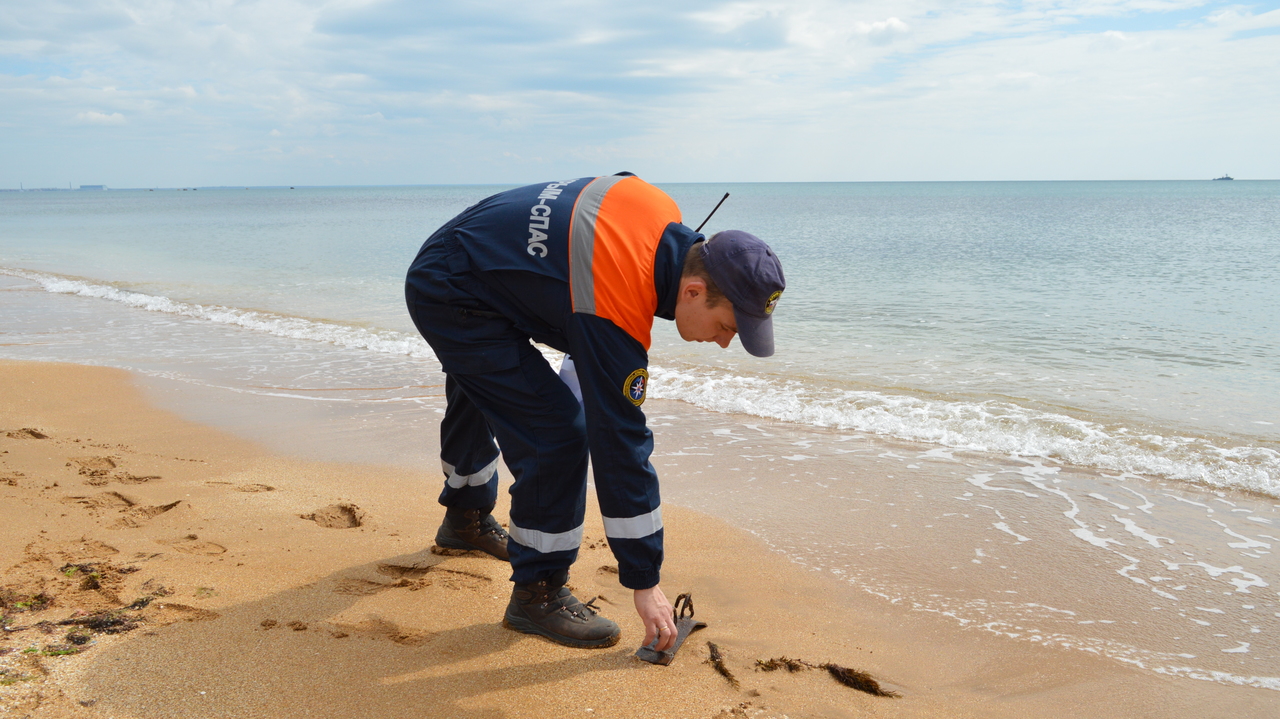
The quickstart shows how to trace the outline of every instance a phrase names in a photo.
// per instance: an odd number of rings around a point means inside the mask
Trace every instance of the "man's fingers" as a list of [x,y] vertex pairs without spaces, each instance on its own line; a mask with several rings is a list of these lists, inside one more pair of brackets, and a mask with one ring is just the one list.
[[669,649],[674,645],[677,634],[677,630],[673,625],[659,623],[652,625],[646,625],[646,632],[643,644],[645,646],[652,646],[657,651],[665,651]]
[[677,634],[673,609],[657,586],[647,590],[636,590],[634,595],[637,611],[644,624],[645,629],[644,646],[651,646],[658,651],[666,651],[674,646]]
[[676,632],[674,628],[659,623],[658,638],[659,640],[655,649],[658,651],[665,651],[671,648],[674,644],[676,636]]

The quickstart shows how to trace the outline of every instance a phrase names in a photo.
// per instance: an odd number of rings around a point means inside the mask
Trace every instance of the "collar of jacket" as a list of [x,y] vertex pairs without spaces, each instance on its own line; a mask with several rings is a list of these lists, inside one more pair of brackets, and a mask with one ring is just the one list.
[[704,236],[679,223],[669,223],[655,253],[654,278],[656,294],[659,299],[655,316],[668,320],[674,320],[674,313],[678,296],[680,281],[687,252],[695,242],[703,240]]

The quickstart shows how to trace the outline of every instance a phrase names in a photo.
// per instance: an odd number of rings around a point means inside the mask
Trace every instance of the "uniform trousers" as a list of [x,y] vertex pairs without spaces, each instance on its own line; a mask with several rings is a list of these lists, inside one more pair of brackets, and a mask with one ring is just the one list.
[[588,447],[583,406],[514,321],[494,310],[494,292],[472,273],[466,254],[447,237],[428,246],[415,264],[406,291],[408,310],[416,326],[438,358],[446,375],[446,409],[441,425],[441,461],[447,478],[438,501],[447,508],[484,509],[494,506],[498,484],[496,466],[500,454],[512,475],[509,550],[514,583],[529,584],[570,566],[577,558],[585,512]]

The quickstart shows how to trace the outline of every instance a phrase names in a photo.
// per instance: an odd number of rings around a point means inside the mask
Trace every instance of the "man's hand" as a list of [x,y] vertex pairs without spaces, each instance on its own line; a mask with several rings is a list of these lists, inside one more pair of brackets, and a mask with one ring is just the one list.
[[644,646],[648,646],[656,637],[660,640],[654,648],[659,652],[668,650],[674,645],[677,633],[673,608],[660,588],[656,585],[650,589],[634,590],[633,597],[636,610],[644,624],[645,629]]

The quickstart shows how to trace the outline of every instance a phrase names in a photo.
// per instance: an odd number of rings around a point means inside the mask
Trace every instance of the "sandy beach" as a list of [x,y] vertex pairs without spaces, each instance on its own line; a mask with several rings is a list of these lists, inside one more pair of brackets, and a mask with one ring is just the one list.
[[[1270,717],[1280,708],[1277,692],[1156,674],[1097,656],[965,629],[944,617],[908,610],[788,560],[751,535],[710,516],[667,503],[667,558],[662,585],[669,597],[691,591],[703,629],[692,635],[669,667],[647,665],[632,656],[643,634],[591,506],[583,551],[569,581],[580,598],[592,598],[624,628],[622,643],[606,650],[574,650],[503,629],[499,621],[510,591],[507,566],[477,553],[432,553],[431,539],[439,520],[435,476],[401,467],[308,461],[153,408],[127,371],[69,365],[5,362],[0,363],[0,590],[5,628],[0,643],[0,715],[19,717],[578,717]],[[897,697],[876,696],[843,686],[822,666],[830,664],[864,672]],[[879,480],[873,457],[844,458],[841,470],[871,486]],[[718,472],[684,456],[663,460],[662,471]],[[801,661],[798,671],[764,671],[758,663],[785,657]],[[714,643],[732,680],[708,663]]]

